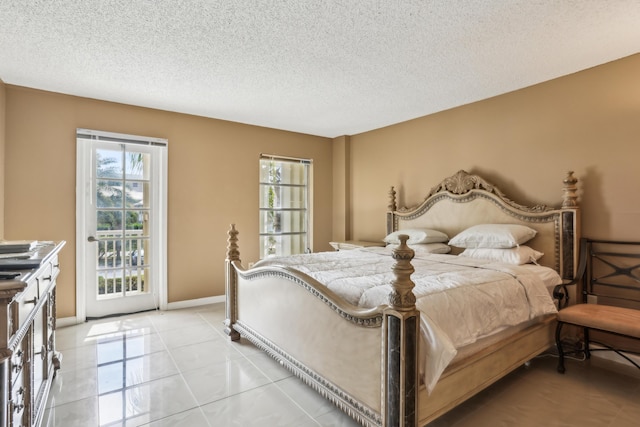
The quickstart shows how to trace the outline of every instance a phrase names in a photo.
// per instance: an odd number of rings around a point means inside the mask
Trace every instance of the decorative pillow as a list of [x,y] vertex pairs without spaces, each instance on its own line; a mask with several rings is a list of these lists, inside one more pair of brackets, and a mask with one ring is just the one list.
[[512,224],[483,224],[472,226],[453,237],[449,242],[450,245],[463,248],[513,248],[530,240],[536,235],[537,231],[524,225]]
[[[424,253],[445,254],[449,253],[451,251],[451,247],[444,243],[427,243],[425,244],[410,244],[410,248],[414,250],[416,254]],[[386,247],[393,249],[399,246],[399,244],[390,244]]]
[[486,259],[504,263],[520,265],[530,263],[536,263],[544,254],[533,249],[527,246],[519,246],[519,247],[504,249],[482,248],[466,248],[459,256],[482,259]]
[[384,242],[391,244],[399,244],[400,242],[398,236],[402,234],[408,235],[409,237],[407,244],[435,243],[445,242],[449,239],[446,234],[436,230],[428,229],[407,229],[396,231],[384,237]]

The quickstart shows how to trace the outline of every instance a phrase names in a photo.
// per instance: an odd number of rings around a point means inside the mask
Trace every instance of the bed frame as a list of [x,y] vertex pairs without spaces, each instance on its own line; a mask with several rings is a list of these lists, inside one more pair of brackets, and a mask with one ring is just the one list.
[[[522,328],[466,357],[456,358],[440,378],[432,393],[428,394],[418,372],[419,313],[416,308],[411,278],[413,251],[403,243],[394,253],[396,279],[387,305],[369,309],[361,309],[347,303],[318,281],[291,268],[269,266],[243,269],[238,248],[238,232],[233,224],[229,232],[226,263],[226,333],[234,341],[244,337],[273,357],[307,384],[365,426],[423,426],[485,388],[554,344],[555,316],[548,317]],[[387,219],[387,233],[408,228],[427,227],[441,230],[451,236],[476,223],[514,223],[525,224],[537,230],[537,236],[526,244],[545,254],[540,263],[556,269],[564,280],[572,280],[576,271],[579,246],[579,211],[576,192],[577,180],[570,171],[564,181],[562,207],[555,208],[539,205],[528,207],[513,202],[494,186],[478,176],[459,171],[432,188],[423,202],[412,208],[397,208],[395,190],[391,187]]]

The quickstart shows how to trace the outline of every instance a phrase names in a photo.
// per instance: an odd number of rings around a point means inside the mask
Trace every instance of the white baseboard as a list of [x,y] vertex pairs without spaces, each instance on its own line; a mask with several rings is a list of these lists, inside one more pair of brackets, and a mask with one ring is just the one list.
[[57,328],[71,326],[75,325],[79,323],[76,317],[72,317],[62,318],[57,318],[56,321],[56,326]]
[[220,296],[210,297],[191,300],[181,301],[170,303],[167,304],[167,309],[170,310],[189,308],[216,303],[225,302],[226,298],[224,294]]
[[[226,301],[225,295],[220,295],[222,296],[217,296],[197,299],[182,301],[175,302],[167,304],[167,310],[175,310],[189,308],[218,303],[222,303]],[[82,322],[78,321],[77,317],[73,316],[73,317],[60,318],[56,319],[56,327],[63,327],[72,326]]]

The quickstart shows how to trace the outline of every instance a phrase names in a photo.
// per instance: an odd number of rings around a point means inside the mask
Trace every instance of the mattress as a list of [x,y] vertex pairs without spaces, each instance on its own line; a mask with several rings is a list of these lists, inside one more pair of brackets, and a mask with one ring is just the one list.
[[[410,276],[415,285],[413,291],[417,298],[416,305],[421,314],[420,367],[428,392],[432,390],[441,374],[461,349],[470,348],[475,343],[519,325],[525,325],[538,318],[558,312],[548,289],[561,282],[559,275],[552,269],[532,264],[520,266],[445,254],[422,253],[417,253],[411,262],[416,271]],[[256,263],[255,267],[276,265],[293,268],[314,278],[354,306],[368,308],[387,303],[394,275],[391,269],[395,262],[391,256],[391,248],[363,248],[347,251],[329,252],[269,258]]]

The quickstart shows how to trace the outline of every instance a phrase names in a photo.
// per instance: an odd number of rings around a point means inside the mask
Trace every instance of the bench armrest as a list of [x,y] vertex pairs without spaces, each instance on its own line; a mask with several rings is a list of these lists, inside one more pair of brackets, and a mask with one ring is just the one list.
[[578,283],[579,279],[575,278],[573,280],[556,285],[554,288],[552,295],[554,299],[558,300],[558,310],[562,309],[568,306],[569,302],[569,294],[566,286],[574,285]]

